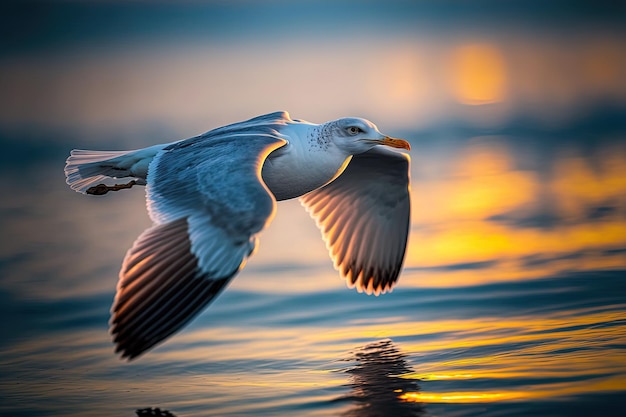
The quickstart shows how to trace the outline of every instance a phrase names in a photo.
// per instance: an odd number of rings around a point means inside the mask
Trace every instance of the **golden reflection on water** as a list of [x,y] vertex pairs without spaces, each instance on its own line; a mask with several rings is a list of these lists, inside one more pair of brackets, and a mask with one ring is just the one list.
[[[506,138],[483,137],[472,140],[455,151],[456,158],[441,161],[443,173],[433,175],[414,165],[412,228],[406,262],[409,271],[430,268],[427,273],[405,273],[403,284],[422,286],[450,286],[548,276],[564,270],[586,270],[626,268],[626,256],[615,250],[626,247],[626,177],[626,151],[620,143],[601,147],[596,165],[590,159],[570,150],[560,151],[553,160],[550,177],[533,170],[520,170],[512,150],[504,144]],[[494,261],[494,265],[479,271],[449,270],[435,271],[431,269],[445,265]],[[534,219],[551,221],[549,225],[529,224]],[[529,258],[547,260],[543,262],[528,263]]]
[[[422,381],[422,393],[404,389],[397,397],[404,401],[431,402],[484,402],[577,395],[598,391],[626,390],[626,381],[619,376],[626,374],[626,360],[619,350],[626,342],[623,326],[607,327],[603,323],[618,323],[626,320],[626,312],[598,312],[581,310],[557,312],[540,317],[535,315],[509,318],[482,318],[462,320],[411,321],[397,317],[397,322],[383,325],[363,323],[342,328],[307,326],[306,330],[261,328],[233,329],[227,327],[196,331],[182,335],[176,340],[182,348],[164,351],[155,351],[147,360],[157,363],[196,362],[201,363],[206,360],[207,350],[202,341],[227,343],[223,349],[211,349],[211,359],[220,361],[237,360],[258,360],[271,362],[276,358],[295,358],[299,361],[332,363],[337,360],[337,352],[351,350],[351,340],[359,339],[404,338],[417,338],[420,342],[406,342],[401,345],[404,355],[411,355],[417,370],[408,369],[389,371],[387,375],[399,375],[404,379]],[[256,380],[242,383],[246,386],[271,387],[287,390],[304,390],[321,385],[331,386],[340,381],[334,374],[310,370],[299,373],[259,375]],[[467,390],[473,380],[492,380],[496,386],[506,386],[508,379],[527,378],[535,382],[512,386],[510,390],[502,389]],[[430,391],[427,382],[432,380],[463,381],[463,389],[456,391]],[[212,377],[213,382],[226,386],[243,386],[241,381],[226,374]],[[570,382],[548,382],[552,378],[563,378]],[[453,354],[441,356],[441,352],[458,352],[458,358]]]
[[430,392],[432,393],[410,392],[402,394],[399,398],[407,402],[430,403],[488,403],[501,401],[541,399],[572,396],[584,394],[591,392],[602,391],[616,391],[626,389],[626,384],[622,377],[612,377],[602,381],[544,384],[539,388],[530,386],[528,390],[522,390],[514,389],[506,391],[502,390],[484,391]]
[[[318,401],[329,401],[338,386],[345,383],[345,378],[332,367],[344,368],[345,352],[349,361],[359,360],[361,368],[347,373],[355,397],[362,399],[346,409],[343,415],[362,415],[364,402],[374,404],[374,409],[405,410],[397,403],[474,403],[558,397],[626,389],[626,361],[619,347],[626,345],[626,335],[622,326],[608,327],[602,324],[625,322],[626,315],[623,311],[597,312],[582,309],[577,311],[561,311],[539,316],[414,321],[398,316],[393,323],[371,323],[355,320],[354,324],[340,327],[311,325],[304,328],[240,327],[223,327],[201,328],[186,332],[136,363],[120,363],[114,356],[103,331],[90,330],[60,337],[45,337],[16,345],[4,352],[9,357],[19,354],[26,357],[36,355],[40,369],[33,380],[21,386],[15,385],[13,391],[25,396],[37,395],[42,401],[49,396],[100,396],[112,405],[122,402],[132,402],[140,390],[148,404],[166,406],[174,411],[191,405],[208,410],[213,403],[225,412],[230,408],[224,403],[233,402],[232,412],[253,412],[259,405],[254,400],[264,400],[263,406],[278,406],[312,400],[310,392],[326,387],[330,393],[319,397]],[[142,366],[159,368],[159,372],[146,379],[135,380],[137,374],[146,373]],[[455,384],[445,390],[431,389],[428,381],[444,381]],[[114,371],[117,377],[90,376],[93,371],[104,368]],[[354,350],[353,340],[385,340]],[[487,388],[472,389],[473,380],[492,381]],[[297,366],[281,369],[282,360],[287,364],[306,363],[306,370]],[[397,345],[389,340],[407,338],[414,339]],[[525,378],[530,382],[511,385],[509,381]],[[211,368],[214,363],[232,364],[225,367]],[[16,368],[17,375],[23,375],[29,370]],[[243,390],[248,401],[240,401]],[[257,362],[252,370],[246,366]],[[71,352],[71,361],[64,355]]]
[[[423,393],[404,393],[402,399],[407,401],[430,402],[486,402],[543,398],[580,395],[591,392],[622,390],[626,389],[626,380],[622,377],[626,371],[626,361],[619,347],[626,343],[626,337],[622,327],[608,328],[596,325],[600,323],[625,321],[626,316],[624,312],[598,313],[578,316],[570,312],[562,317],[557,314],[545,319],[523,318],[516,320],[504,320],[472,321],[447,323],[450,329],[454,328],[465,335],[462,339],[441,341],[405,347],[410,351],[435,352],[440,349],[464,349],[494,346],[512,346],[506,349],[486,350],[487,354],[467,355],[457,360],[430,361],[427,354],[423,356],[427,360],[419,365],[419,372],[406,375],[402,377],[426,381],[435,380],[464,381],[462,391],[429,392],[427,383],[423,384]],[[547,382],[535,384],[516,385],[507,390],[501,388],[478,391],[467,390],[473,380],[501,380],[503,384],[492,384],[506,386],[508,379],[525,378],[536,381],[543,380]],[[548,382],[552,379],[566,378],[570,382]],[[446,329],[446,323],[437,323],[441,328]],[[615,346],[607,349],[607,344]],[[504,331],[506,336],[499,336]]]

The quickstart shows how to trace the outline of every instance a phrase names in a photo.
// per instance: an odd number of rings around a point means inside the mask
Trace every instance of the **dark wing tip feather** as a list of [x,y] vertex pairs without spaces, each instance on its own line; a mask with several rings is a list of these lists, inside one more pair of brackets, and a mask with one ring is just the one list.
[[[197,259],[191,250],[191,244],[188,238],[186,219],[180,219],[170,223],[153,227],[142,234],[128,253],[122,267],[116,298],[112,308],[111,331],[116,346],[115,351],[123,358],[131,360],[139,356],[183,327],[199,313],[221,290],[232,276],[213,278],[199,268]],[[168,241],[164,242],[157,238],[160,235]],[[143,261],[146,267],[137,268]],[[136,258],[139,251],[141,260]],[[168,243],[176,242],[175,247]]]

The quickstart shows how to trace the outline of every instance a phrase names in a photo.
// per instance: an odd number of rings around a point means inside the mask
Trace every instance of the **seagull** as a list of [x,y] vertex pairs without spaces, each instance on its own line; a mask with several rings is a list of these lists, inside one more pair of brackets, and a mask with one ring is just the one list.
[[[275,112],[211,130],[198,136],[130,151],[72,150],[65,164],[66,183],[74,190],[84,194],[101,195],[138,186],[146,186],[147,209],[153,224],[137,238],[123,260],[111,313],[110,328],[118,354],[131,361],[182,328],[212,301],[244,266],[257,247],[259,233],[269,225],[275,213],[277,201],[297,198],[317,223],[335,266],[350,287],[364,293],[377,295],[390,291],[398,279],[404,259],[410,221],[409,155],[388,148],[411,149],[407,141],[383,135],[373,123],[361,118],[342,118],[321,124],[292,119],[287,112]],[[127,178],[130,182],[110,185],[111,180]]]

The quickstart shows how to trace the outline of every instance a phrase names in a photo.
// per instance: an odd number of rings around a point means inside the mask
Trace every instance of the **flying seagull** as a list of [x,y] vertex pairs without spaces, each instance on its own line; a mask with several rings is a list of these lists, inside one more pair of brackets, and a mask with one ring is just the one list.
[[[397,280],[403,263],[410,220],[409,177],[409,155],[387,148],[411,149],[408,142],[381,134],[374,124],[362,118],[344,118],[320,124],[291,119],[287,112],[276,112],[215,129],[192,138],[130,151],[72,150],[65,167],[66,181],[73,190],[85,194],[100,195],[139,185],[146,185],[147,208],[154,225],[142,233],[127,252],[121,268],[110,324],[116,350],[124,358],[133,359],[179,330],[211,302],[244,265],[257,246],[257,236],[270,222],[276,210],[276,201],[297,198],[317,222],[335,265],[350,287],[375,295],[389,291]],[[128,178],[130,182],[110,185],[116,178]]]

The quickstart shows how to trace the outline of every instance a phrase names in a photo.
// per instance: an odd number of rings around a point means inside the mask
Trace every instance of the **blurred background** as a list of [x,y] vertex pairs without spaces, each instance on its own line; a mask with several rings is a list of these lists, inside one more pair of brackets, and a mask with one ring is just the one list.
[[[84,1],[5,1],[0,7],[0,221],[0,358],[0,412],[15,415],[131,415],[135,409],[154,406],[169,408],[178,415],[328,415],[386,415],[488,415],[624,415],[626,384],[626,37],[624,2],[482,0],[362,1]],[[273,224],[261,236],[261,248],[227,290],[188,329],[130,365],[115,358],[106,328],[120,263],[135,238],[150,224],[141,189],[99,198],[77,195],[64,184],[63,166],[70,149],[130,149],[190,137],[219,126],[278,110],[317,123],[345,116],[368,117],[385,133],[411,141],[412,223],[404,271],[394,293],[375,298],[346,289],[331,264],[318,230],[296,200],[280,204]],[[354,380],[354,352],[370,348],[374,342],[375,384],[390,395],[365,396]],[[380,372],[390,365],[388,350],[403,360],[400,372]]]

